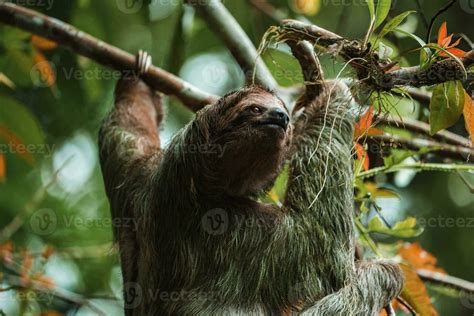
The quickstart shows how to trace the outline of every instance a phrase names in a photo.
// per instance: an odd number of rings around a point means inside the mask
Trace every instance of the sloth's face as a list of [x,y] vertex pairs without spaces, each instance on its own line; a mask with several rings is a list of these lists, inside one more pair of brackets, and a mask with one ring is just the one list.
[[290,147],[293,127],[290,123],[290,118],[287,110],[282,100],[266,90],[255,87],[251,87],[229,95],[221,100],[213,114],[218,118],[215,122],[212,141],[222,149],[222,155],[216,164],[228,180],[229,190],[238,195],[253,193],[266,188],[274,181],[285,160]]

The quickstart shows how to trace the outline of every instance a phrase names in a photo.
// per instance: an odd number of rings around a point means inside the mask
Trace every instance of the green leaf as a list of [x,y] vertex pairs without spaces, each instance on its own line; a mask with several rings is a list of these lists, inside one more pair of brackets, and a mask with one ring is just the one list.
[[416,11],[407,11],[400,14],[392,19],[388,22],[386,24],[382,29],[378,37],[382,39],[385,35],[394,30],[401,24],[406,17],[415,12]]
[[367,0],[367,4],[369,9],[371,20],[375,19],[375,9],[374,0]]
[[421,234],[423,230],[421,227],[417,226],[416,218],[412,217],[408,217],[408,218],[402,221],[398,222],[391,228],[387,227],[380,219],[379,217],[375,217],[368,223],[368,228],[369,232],[374,233],[381,233],[386,235],[398,237],[402,238],[406,238],[415,237]]
[[432,136],[437,132],[445,128],[452,126],[460,117],[463,111],[464,101],[464,92],[462,84],[460,81],[452,81],[443,83],[436,86],[433,92],[430,104],[430,132]]
[[375,16],[375,28],[376,28],[381,25],[386,18],[391,8],[391,6],[392,0],[379,0],[377,4],[377,6]]

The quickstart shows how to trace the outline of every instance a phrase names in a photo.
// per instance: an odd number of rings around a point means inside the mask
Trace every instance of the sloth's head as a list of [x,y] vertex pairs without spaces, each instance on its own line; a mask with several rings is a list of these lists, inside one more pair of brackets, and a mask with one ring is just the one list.
[[219,156],[212,160],[214,165],[208,167],[216,170],[221,184],[229,194],[238,195],[254,194],[269,187],[273,182],[281,169],[290,147],[293,127],[290,123],[290,117],[283,101],[272,93],[262,88],[255,86],[250,86],[227,94],[198,114],[196,121],[202,126],[206,127],[202,129],[209,143],[219,150]]

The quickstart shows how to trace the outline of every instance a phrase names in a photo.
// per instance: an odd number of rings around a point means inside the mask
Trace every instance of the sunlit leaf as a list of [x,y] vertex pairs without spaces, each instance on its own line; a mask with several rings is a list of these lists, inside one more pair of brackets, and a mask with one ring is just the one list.
[[422,233],[422,229],[417,225],[416,218],[412,217],[408,217],[408,218],[402,221],[398,222],[391,228],[387,227],[380,219],[379,217],[375,217],[368,223],[368,228],[370,232],[374,232],[402,238],[406,238],[415,237]]
[[430,132],[433,136],[437,132],[443,129],[451,126],[457,122],[463,111],[464,103],[464,90],[461,81],[451,81],[446,83],[438,84],[435,88],[430,103]]
[[308,15],[314,15],[318,13],[321,7],[321,0],[293,0],[293,4],[296,11],[303,14]]
[[368,6],[371,19],[375,19],[375,9],[374,0],[367,0],[367,4]]
[[275,189],[276,188],[272,188],[268,193],[267,191],[267,195],[273,202],[277,203],[280,202],[279,196],[278,195]]
[[400,264],[401,269],[403,270],[405,282],[404,283],[404,287],[402,291],[401,296],[408,304],[414,308],[418,315],[423,316],[437,316],[438,313],[431,303],[430,298],[427,292],[426,286],[414,270],[409,266],[405,264]]
[[474,102],[470,95],[465,92],[463,112],[465,123],[466,130],[467,130],[470,136],[471,143],[474,147]]
[[404,243],[398,251],[398,255],[404,259],[408,263],[412,266],[417,269],[423,269],[441,273],[446,273],[444,269],[436,266],[437,262],[437,258],[433,255],[427,251],[422,248],[418,242],[412,243]]
[[15,89],[16,87],[13,81],[8,78],[4,73],[0,72],[0,83],[5,85],[6,86],[12,89]]
[[32,35],[31,39],[31,43],[36,47],[42,50],[51,50],[57,48],[58,44],[55,42],[43,37],[35,35]]
[[377,6],[376,9],[375,24],[375,28],[376,28],[383,23],[383,22],[386,18],[391,8],[391,5],[392,1],[390,0],[378,0]]
[[372,197],[377,198],[377,197],[382,198],[399,198],[399,195],[395,192],[387,189],[381,188],[379,188],[377,184],[369,181],[365,183],[366,190],[370,193]]
[[382,38],[387,34],[392,31],[400,25],[406,17],[415,12],[416,11],[407,11],[398,15],[392,19],[388,22],[386,24],[382,29],[380,32],[379,37]]
[[358,160],[361,161],[363,169],[366,171],[369,170],[369,165],[370,165],[368,156],[365,150],[361,144],[357,143],[355,145],[355,150]]

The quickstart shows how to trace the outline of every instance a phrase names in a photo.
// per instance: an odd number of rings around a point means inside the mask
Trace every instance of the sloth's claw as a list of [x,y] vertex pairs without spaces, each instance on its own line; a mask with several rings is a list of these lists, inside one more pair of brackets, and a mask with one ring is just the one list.
[[149,71],[149,69],[152,64],[152,59],[151,55],[147,52],[142,50],[138,50],[140,51],[136,54],[136,66],[135,72],[136,70],[136,76],[139,77],[145,74]]

